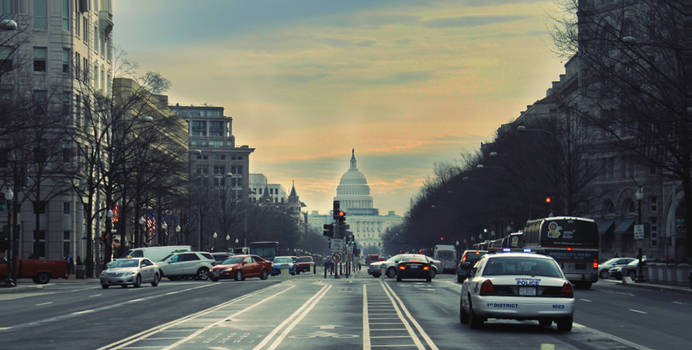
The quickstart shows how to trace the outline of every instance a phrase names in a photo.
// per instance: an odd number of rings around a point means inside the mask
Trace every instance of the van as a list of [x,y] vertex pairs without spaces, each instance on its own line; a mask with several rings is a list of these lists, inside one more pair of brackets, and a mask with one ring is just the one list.
[[433,254],[433,258],[440,261],[440,265],[437,271],[441,273],[452,272],[456,272],[456,249],[454,245],[444,245],[438,244],[434,246]]
[[168,255],[179,252],[187,252],[191,251],[191,245],[177,245],[175,246],[162,246],[150,247],[134,248],[128,251],[125,257],[129,257],[133,258],[138,257],[145,257],[155,262],[160,261],[167,257]]

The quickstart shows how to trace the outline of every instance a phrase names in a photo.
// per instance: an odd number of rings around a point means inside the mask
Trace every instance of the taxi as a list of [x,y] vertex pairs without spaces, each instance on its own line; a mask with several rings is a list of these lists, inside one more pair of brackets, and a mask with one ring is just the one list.
[[552,257],[529,253],[511,253],[485,254],[474,266],[469,276],[462,285],[460,303],[460,323],[470,323],[471,328],[481,328],[488,318],[527,320],[538,320],[541,327],[550,327],[555,321],[559,331],[566,332],[572,329],[575,302],[573,288],[558,265]]

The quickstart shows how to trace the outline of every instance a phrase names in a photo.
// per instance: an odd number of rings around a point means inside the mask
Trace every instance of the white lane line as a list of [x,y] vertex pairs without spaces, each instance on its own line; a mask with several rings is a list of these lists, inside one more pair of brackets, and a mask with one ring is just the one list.
[[396,300],[398,303],[398,305],[401,309],[411,321],[426,342],[429,347],[433,350],[439,350],[439,349],[432,340],[423,329],[420,325],[410,313],[405,306],[402,300],[400,299],[389,285],[382,282],[379,282],[382,284],[388,289],[391,294]]
[[382,328],[380,329],[371,329],[371,331],[406,331],[406,328]]
[[674,301],[671,303],[680,305],[684,305],[687,303],[676,301]]
[[644,314],[648,314],[648,312],[643,311],[635,309],[630,309],[628,310],[636,313]]
[[653,350],[653,349],[624,339],[616,336],[612,334],[605,332],[592,328],[586,326],[575,322],[572,327],[584,329],[588,331],[598,334],[603,337],[609,338],[626,346],[633,348],[637,350]]
[[382,339],[399,338],[406,338],[410,337],[406,335],[401,335],[399,336],[374,336],[371,338],[376,339]]
[[413,341],[415,346],[420,350],[425,350],[424,346],[418,337],[413,330],[410,324],[406,319],[402,313],[400,309],[391,295],[389,291],[385,286],[386,285],[384,282],[380,281],[381,286],[388,297],[401,322],[395,324],[403,324],[406,330]]
[[50,301],[52,302],[47,302],[36,304],[34,305],[38,306],[42,306],[51,304],[54,302]]
[[88,296],[91,298],[94,297],[98,297],[103,295],[101,294],[95,294],[93,295]]
[[370,335],[368,305],[367,291],[366,284],[363,284],[363,350],[371,350]]
[[417,344],[403,344],[399,345],[373,345],[373,347],[398,347],[417,347]]
[[[271,338],[283,328],[286,328],[276,338],[273,343],[266,348],[266,350],[271,350],[276,349],[290,331],[304,318],[327,293],[332,287],[331,283],[323,287],[312,297],[282,323],[278,326],[259,344],[252,350],[259,350],[271,340]],[[292,322],[287,326],[284,325],[289,322]]]
[[162,348],[162,350],[169,350],[174,348],[196,337],[211,328],[219,325],[220,324],[225,323],[227,319],[231,319],[256,307],[278,296],[295,287],[295,285],[291,285],[291,286],[281,291],[263,299],[249,306],[238,311],[231,315],[224,317],[220,320],[195,331],[191,334],[184,338],[166,347]]
[[588,299],[582,298],[578,299],[585,302],[587,302],[591,303],[592,301]]
[[77,312],[73,312],[72,315],[80,315],[94,312],[96,310],[92,309],[88,309],[90,310],[85,310]]

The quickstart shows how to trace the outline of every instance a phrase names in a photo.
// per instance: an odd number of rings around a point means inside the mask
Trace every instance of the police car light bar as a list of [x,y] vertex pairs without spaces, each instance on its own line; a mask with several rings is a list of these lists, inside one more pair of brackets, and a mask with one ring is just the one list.
[[509,252],[512,250],[509,248],[503,248],[502,251],[505,252]]
[[527,253],[531,253],[531,249],[529,248],[525,248],[524,247],[523,252]]

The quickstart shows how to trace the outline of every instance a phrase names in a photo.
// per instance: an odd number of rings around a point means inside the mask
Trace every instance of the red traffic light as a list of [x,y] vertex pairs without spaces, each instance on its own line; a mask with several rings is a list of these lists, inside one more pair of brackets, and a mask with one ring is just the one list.
[[444,239],[444,238],[442,235],[440,238],[440,241],[443,241]]
[[550,197],[546,197],[545,200],[546,203],[550,203],[551,202],[551,198]]
[[343,217],[347,214],[342,210],[341,209],[338,213],[339,218],[340,217]]

